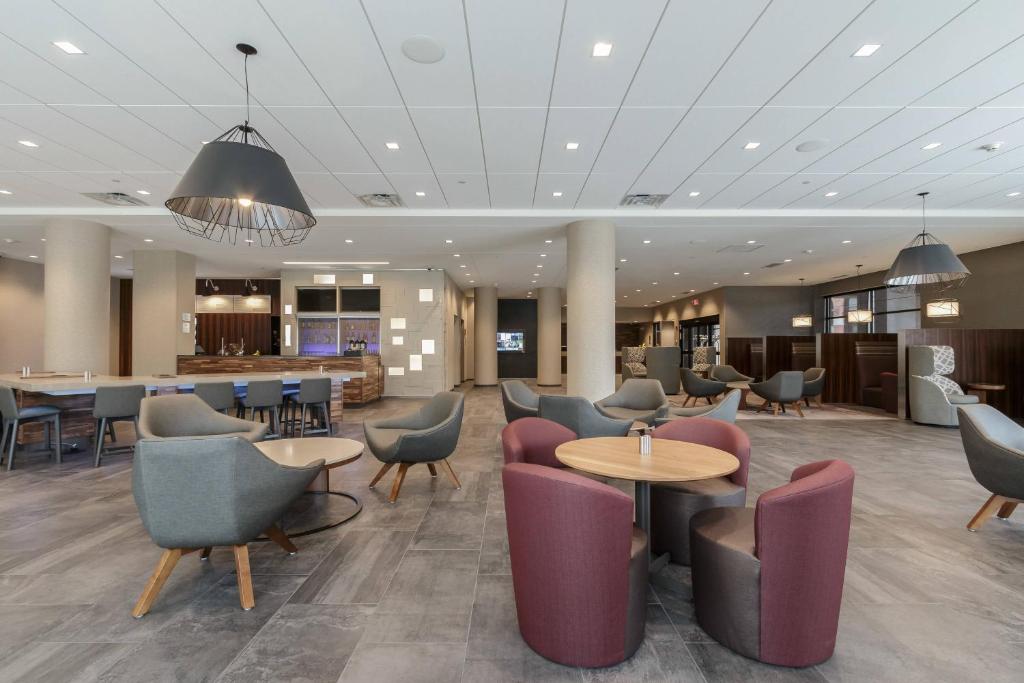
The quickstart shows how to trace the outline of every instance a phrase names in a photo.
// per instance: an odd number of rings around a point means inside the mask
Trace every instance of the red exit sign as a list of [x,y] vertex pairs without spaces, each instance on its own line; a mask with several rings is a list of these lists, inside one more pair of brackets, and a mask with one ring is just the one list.
[[691,300],[691,304],[694,306],[699,306],[700,302],[699,298],[694,298]]

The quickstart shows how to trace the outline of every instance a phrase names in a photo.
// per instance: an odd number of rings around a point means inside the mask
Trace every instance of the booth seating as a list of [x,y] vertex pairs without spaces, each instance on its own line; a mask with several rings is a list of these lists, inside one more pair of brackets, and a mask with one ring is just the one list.
[[793,342],[791,345],[791,369],[805,371],[813,367],[816,362],[816,344],[813,342]]
[[620,356],[622,381],[624,381],[630,378],[646,378],[647,374],[647,369],[645,363],[646,355],[646,351],[645,347],[622,347]]
[[908,388],[911,419],[916,423],[946,426],[958,426],[957,411],[958,406],[975,404],[979,402],[979,397],[974,395],[966,395],[958,384],[948,377],[955,369],[955,356],[953,348],[949,346],[911,346],[907,349],[909,381]]
[[897,341],[855,341],[855,352],[857,372],[857,380],[860,391],[860,403],[865,406],[880,408],[892,413],[898,413]]
[[647,378],[659,381],[666,395],[677,395],[680,390],[680,377],[681,351],[678,346],[660,346],[648,348],[646,359]]

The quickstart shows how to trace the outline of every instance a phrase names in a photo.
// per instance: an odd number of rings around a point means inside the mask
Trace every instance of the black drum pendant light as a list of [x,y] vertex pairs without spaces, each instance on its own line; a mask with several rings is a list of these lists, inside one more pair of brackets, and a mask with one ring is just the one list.
[[316,222],[285,161],[249,122],[249,93],[247,69],[247,58],[258,53],[254,47],[241,43],[235,46],[245,56],[246,120],[205,145],[182,177],[165,206],[170,210],[180,228],[193,235],[214,241],[266,246],[286,246],[302,243]]
[[971,273],[947,244],[942,242],[927,232],[925,220],[925,203],[928,192],[923,192],[918,194],[922,201],[922,231],[912,242],[900,251],[885,277],[885,284],[896,287],[914,286],[924,284],[937,284],[951,286],[961,284]]

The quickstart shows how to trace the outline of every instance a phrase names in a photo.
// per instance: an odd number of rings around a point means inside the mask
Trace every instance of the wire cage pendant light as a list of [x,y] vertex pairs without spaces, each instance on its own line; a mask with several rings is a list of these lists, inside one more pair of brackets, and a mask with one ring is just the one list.
[[885,285],[899,287],[934,284],[939,285],[943,289],[961,285],[971,273],[946,243],[942,242],[927,231],[925,205],[928,192],[921,192],[922,227],[921,232],[905,247],[900,251],[885,277]]
[[245,55],[246,120],[203,146],[165,203],[180,228],[193,235],[213,241],[266,247],[295,245],[305,240],[316,221],[285,161],[249,122],[250,101],[247,68],[248,57],[257,53],[254,47],[240,42],[235,48]]
[[[792,328],[808,328],[813,326],[813,315],[810,313],[801,313],[792,317]],[[801,295],[803,292],[804,278],[799,278],[801,285]]]

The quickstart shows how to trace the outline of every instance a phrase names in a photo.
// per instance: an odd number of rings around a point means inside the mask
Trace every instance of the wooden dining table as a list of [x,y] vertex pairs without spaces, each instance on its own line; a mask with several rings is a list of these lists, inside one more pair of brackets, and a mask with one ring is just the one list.
[[[634,481],[636,524],[650,536],[650,507],[651,483],[687,481],[710,479],[730,474],[739,468],[739,460],[730,453],[705,445],[668,439],[653,438],[650,454],[640,454],[640,438],[627,436],[586,438],[562,443],[555,451],[555,458],[571,468],[603,477]],[[651,571],[655,571],[667,564],[668,558],[667,554],[657,558],[652,558]]]

